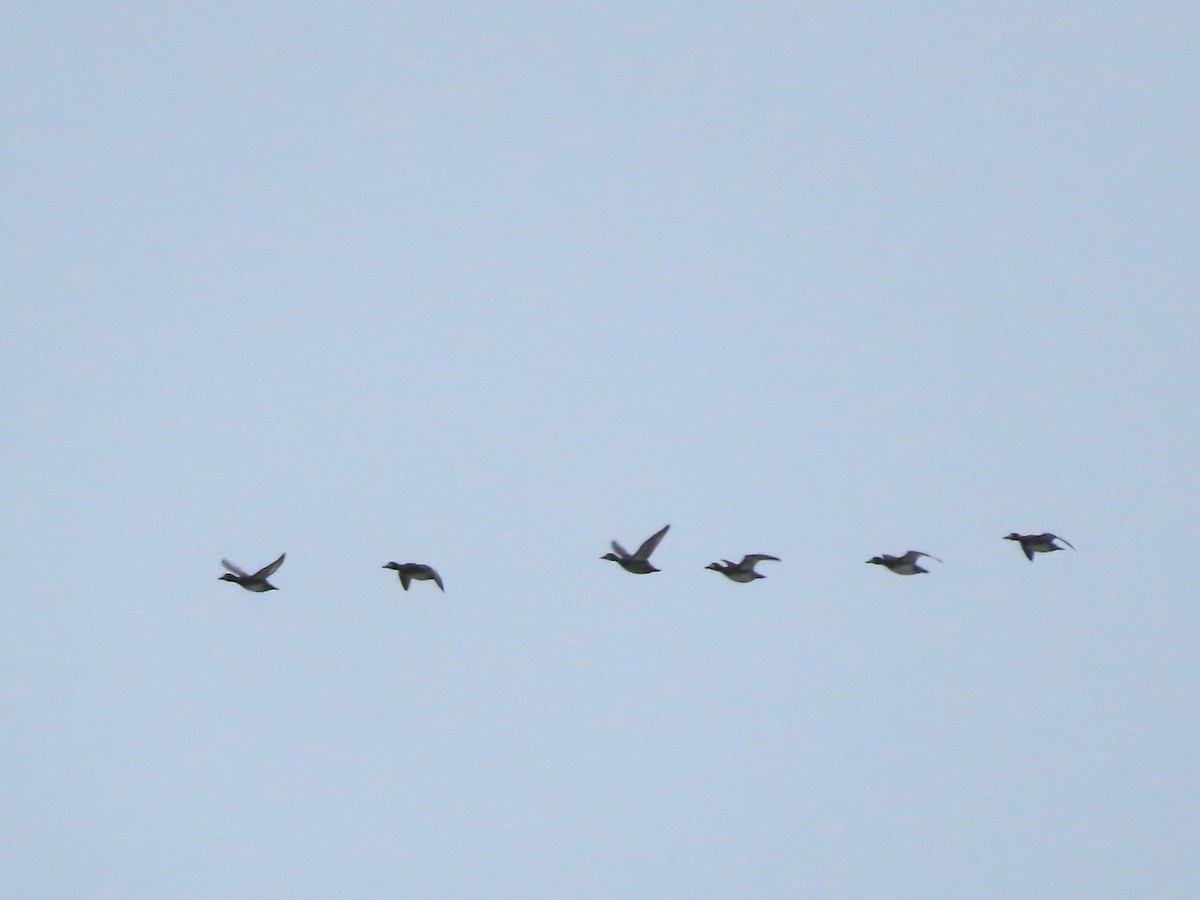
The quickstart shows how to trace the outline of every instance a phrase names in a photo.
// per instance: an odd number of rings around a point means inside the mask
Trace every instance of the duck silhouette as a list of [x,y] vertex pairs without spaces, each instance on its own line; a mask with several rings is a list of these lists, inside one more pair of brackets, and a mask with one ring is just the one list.
[[917,560],[923,556],[939,562],[943,560],[921,551],[910,550],[900,556],[895,556],[888,554],[873,557],[866,562],[870,564],[882,565],[894,573],[901,575],[912,575],[922,573],[928,573],[928,570],[917,564]]
[[1076,550],[1068,541],[1051,533],[1022,535],[1014,532],[1008,535],[1003,539],[1015,541],[1019,543],[1028,560],[1032,562],[1036,553],[1046,553],[1065,549],[1054,544],[1056,540],[1065,544],[1073,550]]
[[628,572],[635,574],[646,574],[661,571],[649,562],[649,558],[663,538],[670,527],[669,523],[643,542],[635,553],[630,554],[615,540],[610,543],[614,552],[610,552],[601,557],[602,560],[608,560],[616,562]]
[[766,577],[755,570],[756,564],[762,561],[781,561],[776,557],[765,554],[746,554],[738,564],[724,558],[720,563],[713,562],[704,568],[718,572],[736,583],[747,583]]
[[430,566],[417,563],[407,563],[401,564],[393,561],[384,565],[383,568],[394,570],[398,573],[403,590],[408,591],[411,581],[416,580],[420,581],[431,580],[444,592],[444,586],[440,575]]
[[280,567],[285,558],[286,554],[281,554],[276,560],[252,574],[248,574],[238,567],[223,558],[220,562],[229,572],[221,576],[219,580],[235,583],[249,591],[256,592],[264,592],[278,590],[266,580]]

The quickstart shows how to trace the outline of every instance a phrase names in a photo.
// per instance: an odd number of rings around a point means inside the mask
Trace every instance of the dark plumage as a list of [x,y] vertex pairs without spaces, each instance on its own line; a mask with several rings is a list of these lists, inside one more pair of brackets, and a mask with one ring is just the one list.
[[917,560],[922,557],[927,557],[943,563],[942,560],[929,554],[920,551],[910,550],[900,556],[894,556],[887,554],[873,557],[866,562],[870,564],[882,565],[894,573],[901,575],[911,575],[923,573],[928,573],[928,570],[917,564]]
[[235,583],[249,591],[256,592],[264,592],[278,590],[266,580],[280,567],[285,558],[286,554],[282,554],[276,560],[252,574],[248,574],[225,559],[221,559],[222,565],[230,572],[221,576],[219,580]]
[[401,564],[393,561],[384,565],[382,568],[394,570],[398,573],[402,588],[407,591],[412,580],[433,580],[444,593],[444,586],[440,575],[430,566],[417,563],[409,563]]
[[1019,543],[1028,560],[1032,562],[1036,553],[1046,553],[1064,549],[1056,545],[1055,541],[1061,541],[1073,550],[1076,550],[1068,541],[1051,533],[1022,535],[1015,532],[1008,535],[1003,539],[1015,541]]
[[704,568],[721,573],[730,580],[740,583],[747,583],[766,577],[755,570],[756,563],[763,561],[781,561],[776,557],[764,554],[747,554],[738,564],[724,558],[721,563],[712,563]]
[[630,554],[615,540],[610,543],[614,552],[606,553],[601,559],[616,562],[628,572],[635,574],[646,574],[661,571],[648,562],[648,558],[654,551],[670,527],[669,523],[641,544],[636,553]]

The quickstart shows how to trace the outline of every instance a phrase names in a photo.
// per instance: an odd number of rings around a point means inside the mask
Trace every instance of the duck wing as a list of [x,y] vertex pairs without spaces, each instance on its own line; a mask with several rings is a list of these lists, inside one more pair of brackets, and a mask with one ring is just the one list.
[[634,555],[634,559],[647,560],[657,547],[671,526],[668,524],[643,542]]
[[902,557],[909,562],[914,562],[921,557],[926,557],[942,563],[944,561],[937,557],[921,551],[910,550]]
[[254,573],[253,577],[256,579],[267,579],[281,566],[285,558],[286,554],[282,554],[276,560]]
[[221,564],[230,572],[239,577],[244,578],[250,577],[245,572],[227,560],[222,558]]
[[440,590],[444,592],[444,587],[443,582],[438,572],[430,567],[427,567],[432,580],[436,583]]
[[780,561],[779,558],[765,554],[746,554],[743,558],[738,567],[744,569],[752,569],[758,562],[765,561]]
[[614,540],[609,543],[613,550],[620,558],[625,559],[630,558],[630,555],[619,542]]
[[1071,543],[1064,538],[1056,535],[1050,535],[1051,539],[1056,539],[1060,541],[1065,544],[1073,550],[1076,550]]

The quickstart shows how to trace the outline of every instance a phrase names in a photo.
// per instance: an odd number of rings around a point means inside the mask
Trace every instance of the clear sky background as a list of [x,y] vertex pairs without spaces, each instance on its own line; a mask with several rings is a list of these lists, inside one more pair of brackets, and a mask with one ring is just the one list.
[[[1196,586],[1200,356],[1198,285],[1200,12],[1194,3],[265,3],[11,4],[3,14],[2,494],[0,886],[7,897],[1192,898],[1200,895],[1200,614]],[[669,521],[654,575],[635,577],[600,559],[613,537],[631,547]],[[271,595],[218,582],[221,556],[253,570],[287,551]],[[752,551],[779,555],[762,582],[734,585],[703,565]],[[943,557],[929,575],[902,579],[864,560],[913,548]],[[1056,531],[1079,548],[1028,561],[1003,534]],[[431,562],[447,582],[401,592],[391,560]]]

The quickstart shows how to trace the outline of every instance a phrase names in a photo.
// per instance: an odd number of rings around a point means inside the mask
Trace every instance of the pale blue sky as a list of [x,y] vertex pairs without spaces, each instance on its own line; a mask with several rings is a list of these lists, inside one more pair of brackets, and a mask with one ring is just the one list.
[[[29,5],[2,13],[4,228],[0,322],[5,626],[0,633],[1,771],[0,888],[9,897],[1190,898],[1200,895],[1197,472],[1200,11],[1192,4],[454,3]],[[655,576],[635,577],[600,559],[612,537],[633,546],[669,521]],[[222,555],[253,569],[286,552],[272,595],[217,582]],[[736,586],[702,566],[751,551],[779,555],[763,582]],[[928,576],[901,579],[863,560],[912,547],[943,557]],[[1080,548],[1027,562],[1003,534],[1056,531]],[[432,562],[447,582],[402,593],[389,559]]]

